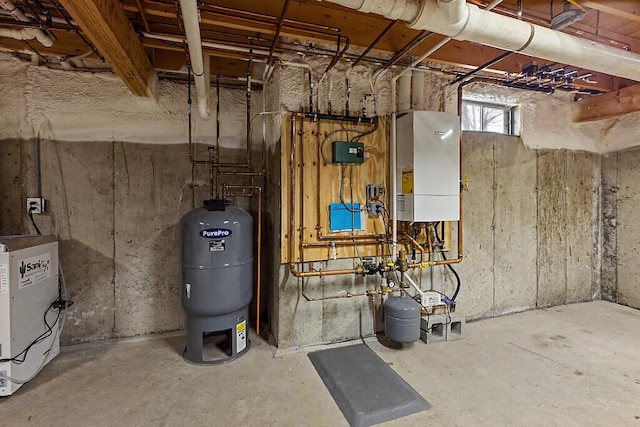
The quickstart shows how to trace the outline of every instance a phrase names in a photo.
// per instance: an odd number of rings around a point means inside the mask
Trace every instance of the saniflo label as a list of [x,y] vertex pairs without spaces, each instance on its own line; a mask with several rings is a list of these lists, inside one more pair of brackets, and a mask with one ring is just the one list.
[[8,269],[7,264],[0,264],[0,294],[5,293],[8,291]]
[[246,339],[247,341],[246,332],[246,320],[242,321],[236,325],[236,329],[237,341],[236,339],[237,347],[236,352],[238,353],[245,349],[246,347]]
[[19,264],[18,288],[21,289],[27,286],[38,283],[51,277],[51,257],[50,253],[46,253],[40,255],[22,260]]
[[225,238],[231,236],[232,232],[231,230],[224,228],[211,228],[200,231],[199,233],[201,237],[213,239],[220,239]]

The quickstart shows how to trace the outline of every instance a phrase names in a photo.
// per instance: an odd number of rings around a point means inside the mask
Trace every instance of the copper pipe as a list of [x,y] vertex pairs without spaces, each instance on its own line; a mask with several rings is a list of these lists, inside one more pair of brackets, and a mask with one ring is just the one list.
[[318,248],[316,247],[325,248],[335,246],[352,246],[354,242],[359,245],[375,245],[383,243],[385,241],[373,240],[368,241],[339,241],[323,243],[324,242],[303,242],[301,246],[304,248]]
[[325,236],[322,234],[321,227],[317,226],[317,235],[316,239],[319,241],[342,241],[365,240],[380,239],[384,239],[387,237],[382,234],[369,234],[346,236],[342,235],[338,236]]
[[194,164],[193,153],[192,128],[192,108],[191,85],[191,70],[190,65],[188,65],[187,74],[187,94],[188,116],[188,156],[191,163]]
[[[322,77],[321,77],[320,81],[322,81],[327,74],[335,65],[346,52],[349,48],[350,42],[349,38],[341,35],[340,31],[338,31],[338,36],[337,41],[336,52],[334,56],[323,73]],[[340,50],[340,43],[342,38],[344,38],[344,46],[342,50]],[[318,92],[320,89],[318,87]]]
[[433,237],[430,232],[428,226],[426,229],[427,240],[429,255],[429,262],[432,262],[433,260],[433,241],[432,237]]
[[216,163],[218,164],[220,161],[220,120],[221,116],[220,109],[220,73],[216,77]]
[[265,171],[263,170],[264,171],[255,172],[251,172],[229,171],[219,171],[218,174],[222,176],[222,175],[231,176],[237,176],[256,177],[260,177],[265,175]]
[[[261,295],[261,255],[262,233],[262,186],[256,185],[225,185],[225,188],[246,189],[257,190],[258,194],[258,208],[257,231],[257,256],[256,301],[256,334],[260,335],[260,317],[261,313],[260,309]],[[243,197],[251,196],[253,195],[243,195]]]
[[[214,199],[214,174],[213,159],[214,153],[210,151],[209,154],[210,163],[209,168],[210,191],[210,199]],[[217,188],[219,184],[219,180],[217,178],[216,181],[216,197],[218,194]]]
[[402,233],[408,238],[410,243],[417,249],[419,250],[421,254],[421,259],[420,257],[421,262],[424,261],[425,257],[425,251],[423,247],[414,239],[406,232]]
[[290,263],[290,269],[293,276],[298,278],[315,277],[321,277],[341,275],[358,274],[362,274],[361,268],[357,267],[352,269],[326,270],[314,271],[307,272],[297,271],[294,264]]
[[392,20],[384,30],[377,36],[353,63],[350,67],[355,67],[374,47],[392,28],[397,22],[397,20]]
[[354,268],[350,269],[340,270],[331,270],[309,271],[300,271],[296,270],[295,263],[289,263],[289,269],[291,270],[291,274],[295,277],[315,277],[338,276],[348,274],[362,274],[359,267]]
[[303,246],[305,229],[304,224],[304,205],[305,207],[304,198],[304,149],[304,118],[300,124],[300,129],[298,133],[300,136],[300,178],[299,205],[300,213],[299,236],[299,249],[300,261],[301,265],[304,265],[304,250]]
[[372,294],[374,295],[371,295],[372,299],[372,303],[373,331],[374,334],[377,334],[377,314],[376,310],[377,302],[376,294]]
[[[451,258],[453,259],[442,260],[429,262],[429,267],[436,266],[452,264],[457,264],[461,262],[463,260],[460,258]],[[416,268],[422,268],[420,265],[424,263],[409,263],[407,267],[411,269]]]
[[355,293],[348,293],[338,295],[334,295],[325,297],[309,297],[305,294],[302,294],[306,301],[319,301],[335,299],[349,298],[367,296],[384,295],[388,293],[397,292],[402,292],[401,288],[396,289],[386,289],[385,291],[381,290],[368,290],[363,292]]
[[251,166],[252,163],[251,154],[251,71],[252,59],[251,56],[247,64],[246,75],[246,163]]
[[281,31],[285,15],[289,4],[289,0],[285,0],[282,10],[273,39],[269,52],[269,55],[267,61],[267,67],[271,60],[277,40]]
[[295,264],[295,240],[294,236],[295,218],[295,179],[296,157],[296,147],[295,143],[296,131],[296,115],[292,113],[291,118],[290,149],[290,202],[289,213],[290,217],[289,230],[289,260],[292,272],[295,271],[294,262]]

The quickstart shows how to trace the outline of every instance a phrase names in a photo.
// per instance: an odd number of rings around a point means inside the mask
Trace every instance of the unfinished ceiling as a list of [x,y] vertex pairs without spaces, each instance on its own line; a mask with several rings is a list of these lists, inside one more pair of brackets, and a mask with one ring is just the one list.
[[[242,78],[248,72],[260,79],[265,62],[273,63],[283,56],[324,56],[332,63],[338,60],[369,65],[375,69],[407,66],[442,41],[444,36],[425,30],[410,29],[403,20],[394,21],[374,13],[364,13],[326,1],[308,0],[255,1],[251,0],[207,0],[199,2],[200,24],[204,55],[211,57],[211,74]],[[154,96],[154,83],[158,75],[185,74],[189,59],[180,5],[177,0],[0,0],[0,48],[52,67],[87,70],[108,66],[116,72],[134,94],[140,96]],[[585,99],[579,120],[592,120],[638,110],[635,81],[599,72],[495,48],[468,41],[452,40],[429,56],[422,64],[450,73],[452,80],[471,72],[506,85],[540,87],[586,94],[612,93]],[[617,1],[507,0],[493,3],[470,0],[481,9],[492,6],[495,13],[544,27],[550,27],[551,18],[567,10],[566,15],[582,17],[560,31],[584,39],[632,53],[640,53],[640,1]],[[360,5],[361,0],[343,2]]]

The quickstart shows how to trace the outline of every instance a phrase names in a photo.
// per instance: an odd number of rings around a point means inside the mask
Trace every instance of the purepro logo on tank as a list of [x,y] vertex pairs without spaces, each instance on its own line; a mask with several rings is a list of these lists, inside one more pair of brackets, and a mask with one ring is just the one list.
[[211,228],[200,231],[200,236],[206,238],[215,239],[219,239],[229,237],[232,233],[232,231],[228,229],[224,228]]

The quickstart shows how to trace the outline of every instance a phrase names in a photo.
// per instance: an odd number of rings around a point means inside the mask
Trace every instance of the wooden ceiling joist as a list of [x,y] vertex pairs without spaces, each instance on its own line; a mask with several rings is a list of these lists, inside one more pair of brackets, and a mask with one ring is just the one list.
[[638,2],[625,0],[602,1],[578,0],[578,4],[584,7],[594,9],[611,15],[616,16],[640,23],[640,6]]
[[601,95],[587,98],[579,102],[576,112],[573,118],[575,122],[585,122],[617,117],[633,112],[640,111],[640,85],[635,85]]
[[92,42],[135,96],[155,97],[157,77],[153,67],[120,2],[116,0],[59,0],[72,17],[78,24],[88,39]]

